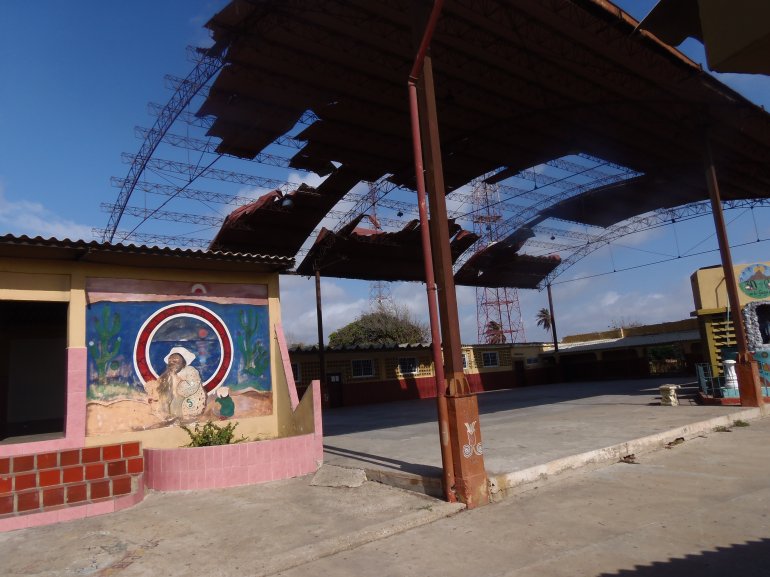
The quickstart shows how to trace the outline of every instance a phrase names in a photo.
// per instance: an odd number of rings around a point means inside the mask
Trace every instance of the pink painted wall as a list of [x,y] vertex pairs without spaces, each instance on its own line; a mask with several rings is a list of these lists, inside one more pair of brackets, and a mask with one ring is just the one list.
[[315,429],[313,433],[276,439],[210,447],[167,449],[145,449],[145,485],[151,489],[165,491],[218,488],[254,484],[306,475],[315,472],[323,461],[323,443],[320,392],[320,381],[312,381],[314,421]]

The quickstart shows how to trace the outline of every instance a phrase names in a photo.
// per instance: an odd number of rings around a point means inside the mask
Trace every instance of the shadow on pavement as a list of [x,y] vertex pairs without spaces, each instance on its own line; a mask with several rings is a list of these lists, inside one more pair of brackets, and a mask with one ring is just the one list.
[[385,466],[401,472],[414,474],[426,477],[432,477],[441,478],[443,469],[428,465],[408,462],[378,455],[342,448],[324,444],[324,452],[333,455],[355,459],[363,463],[367,463],[380,466]]
[[763,538],[757,541],[751,541],[741,544],[734,544],[724,547],[718,547],[716,551],[704,551],[697,554],[688,555],[683,558],[677,558],[636,567],[630,570],[621,570],[610,573],[601,573],[596,577],[680,577],[688,575],[696,575],[700,577],[723,577],[729,575],[758,576],[770,576],[770,567],[768,563],[770,556],[770,539]]

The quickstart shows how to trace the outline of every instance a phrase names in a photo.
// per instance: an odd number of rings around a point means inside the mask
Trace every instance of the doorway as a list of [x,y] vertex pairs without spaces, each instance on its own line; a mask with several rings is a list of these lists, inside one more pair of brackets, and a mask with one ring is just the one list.
[[343,406],[343,388],[342,373],[331,373],[327,375],[327,383],[329,398],[329,407],[334,408]]
[[56,433],[64,433],[67,363],[66,356],[68,303],[53,302],[2,301],[0,305],[0,402],[0,439]]

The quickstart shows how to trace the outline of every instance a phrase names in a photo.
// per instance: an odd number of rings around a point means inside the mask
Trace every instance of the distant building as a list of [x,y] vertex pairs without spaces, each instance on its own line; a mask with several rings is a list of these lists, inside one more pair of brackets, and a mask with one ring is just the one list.
[[[725,386],[724,361],[734,359],[737,351],[733,323],[730,315],[726,284],[722,266],[699,268],[691,277],[691,281],[695,310],[692,314],[697,318],[704,348],[705,362],[697,367],[699,379],[704,396],[708,400],[717,400],[722,403],[738,402],[738,389]],[[741,311],[749,349],[758,364],[761,383],[767,403],[770,396],[770,262],[734,265],[733,270],[738,285]]]
[[[619,378],[640,378],[665,374],[694,374],[695,363],[701,360],[701,344],[696,319],[566,337],[559,347],[559,364],[551,343],[483,344],[463,345],[462,352],[465,375],[473,392],[480,392],[558,382]],[[429,344],[405,344],[391,347],[376,346],[329,349],[325,351],[327,383],[323,393],[325,406],[333,407],[436,397],[431,348]],[[300,390],[321,375],[318,347],[293,347],[290,351],[292,372]]]

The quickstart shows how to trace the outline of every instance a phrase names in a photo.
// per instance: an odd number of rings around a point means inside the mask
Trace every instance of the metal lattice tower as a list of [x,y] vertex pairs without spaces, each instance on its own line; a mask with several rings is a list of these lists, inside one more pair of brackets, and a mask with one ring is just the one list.
[[392,295],[389,282],[385,281],[374,281],[369,284],[370,289],[369,292],[370,307],[372,310],[387,309],[393,309],[393,304]]
[[[518,290],[514,288],[495,288],[477,287],[476,291],[478,343],[509,343],[522,342],[526,340],[519,302]],[[474,211],[473,223],[475,232],[481,237],[479,245],[486,246],[500,240],[501,236],[502,215],[495,211],[494,207],[500,203],[498,186],[477,181],[474,186],[472,195]]]
[[[369,283],[369,304],[371,310],[394,310],[394,305],[389,281],[378,281],[373,281]],[[367,203],[369,204],[368,219],[376,230],[381,231],[382,227],[377,217],[378,189],[374,184],[370,184],[367,196]]]

